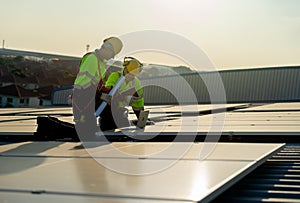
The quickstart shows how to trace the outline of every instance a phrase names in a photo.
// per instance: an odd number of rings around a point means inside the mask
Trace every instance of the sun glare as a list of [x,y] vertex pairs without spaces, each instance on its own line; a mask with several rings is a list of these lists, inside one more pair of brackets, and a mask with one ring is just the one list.
[[211,1],[205,0],[166,0],[160,1],[154,0],[156,1],[149,1],[150,6],[157,11],[157,17],[161,20],[171,20],[174,22],[178,22],[182,21],[193,24],[196,22],[206,21],[212,18],[216,15],[217,11],[222,5],[223,0],[209,0]]
[[179,66],[189,66],[184,61],[179,58],[169,54],[160,52],[150,51],[146,51],[142,52],[134,54],[134,56],[138,58],[145,63],[161,65],[174,66],[174,67]]

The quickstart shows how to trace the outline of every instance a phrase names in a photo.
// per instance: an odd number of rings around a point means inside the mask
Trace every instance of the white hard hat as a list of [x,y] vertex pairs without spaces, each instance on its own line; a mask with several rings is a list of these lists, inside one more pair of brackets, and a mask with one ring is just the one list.
[[121,50],[123,46],[123,44],[121,40],[119,38],[115,37],[110,37],[105,39],[104,38],[103,43],[109,43],[112,47],[115,55],[119,53]]

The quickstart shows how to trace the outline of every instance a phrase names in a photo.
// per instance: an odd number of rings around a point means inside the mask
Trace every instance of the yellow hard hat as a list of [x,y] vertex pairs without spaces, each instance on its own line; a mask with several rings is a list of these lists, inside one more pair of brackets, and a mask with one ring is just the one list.
[[125,57],[124,60],[123,65],[128,71],[130,73],[136,76],[141,72],[143,64],[141,63],[136,59],[132,57]]
[[103,43],[107,42],[111,44],[112,47],[115,54],[115,55],[119,53],[121,50],[123,46],[123,44],[121,40],[119,38],[115,37],[110,37],[105,39],[104,38]]

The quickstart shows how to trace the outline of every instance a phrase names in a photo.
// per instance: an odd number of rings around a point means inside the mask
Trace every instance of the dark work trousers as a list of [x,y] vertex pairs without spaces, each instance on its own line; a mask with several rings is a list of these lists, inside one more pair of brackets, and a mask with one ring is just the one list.
[[95,114],[94,116],[95,110],[95,100],[96,86],[91,86],[85,89],[78,89],[74,88],[73,95],[73,112],[75,125],[77,133],[81,141],[87,141],[95,138],[95,133],[99,131],[99,127],[97,127],[97,124]]
[[130,126],[130,123],[126,115],[127,111],[127,109],[125,108],[120,108],[115,105],[109,106],[111,105],[107,105],[101,114],[99,123],[100,125],[100,129],[103,131],[109,130],[113,130],[122,127],[126,127]]

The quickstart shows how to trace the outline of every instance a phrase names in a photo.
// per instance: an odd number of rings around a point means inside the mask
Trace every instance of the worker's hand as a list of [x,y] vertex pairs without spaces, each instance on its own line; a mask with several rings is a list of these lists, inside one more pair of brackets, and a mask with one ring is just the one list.
[[142,98],[140,97],[139,97],[134,96],[130,97],[129,105],[131,105],[136,102],[140,99]]
[[125,96],[124,95],[119,93],[118,91],[114,96],[114,100],[117,101],[125,101]]
[[119,93],[125,96],[133,96],[134,95],[138,96],[138,94],[136,88],[132,87],[132,88],[125,90]]
[[104,93],[103,92],[100,98],[108,104],[110,105],[111,103],[111,98],[113,97],[108,94]]

